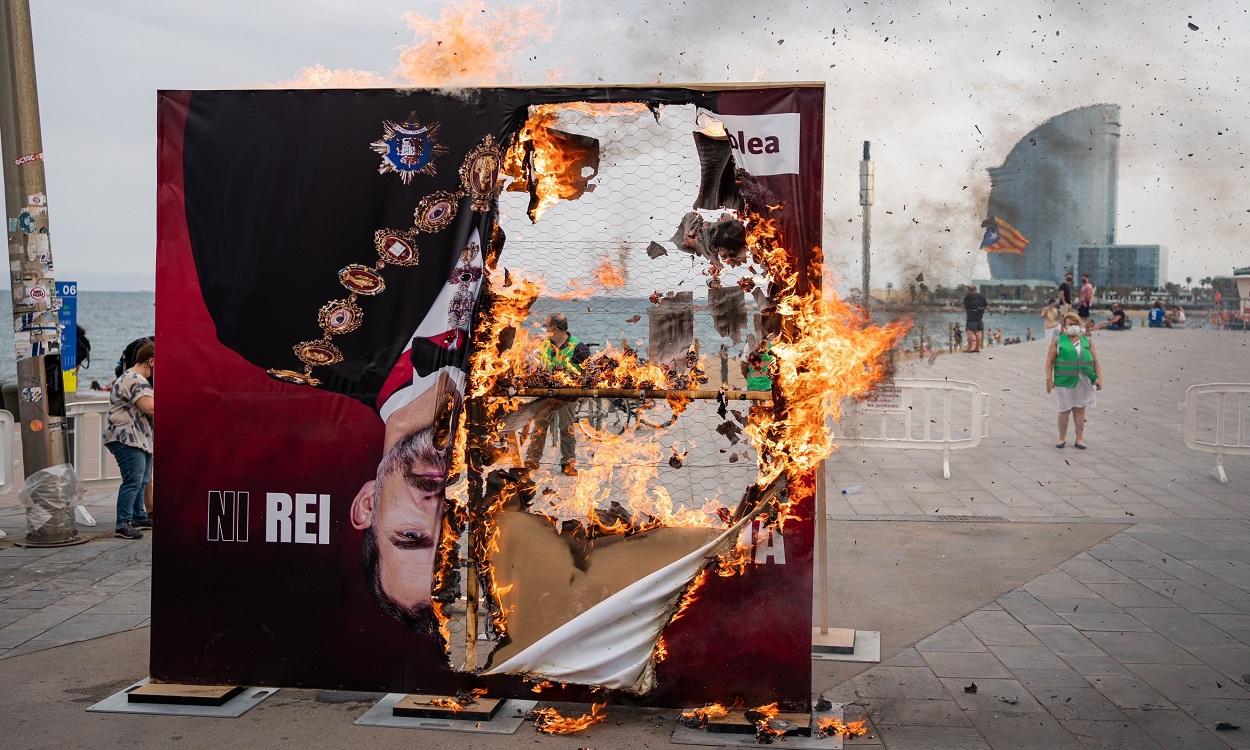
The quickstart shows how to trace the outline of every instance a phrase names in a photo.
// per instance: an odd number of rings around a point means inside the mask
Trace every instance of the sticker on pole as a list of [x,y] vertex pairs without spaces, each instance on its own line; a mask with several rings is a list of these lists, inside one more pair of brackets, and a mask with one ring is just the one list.
[[875,411],[888,412],[901,412],[906,410],[902,404],[902,391],[899,387],[891,385],[880,385],[872,391],[870,395],[861,402],[864,408]]
[[37,433],[42,431],[44,427],[43,421],[38,419],[32,419],[29,423],[29,427],[31,431]]

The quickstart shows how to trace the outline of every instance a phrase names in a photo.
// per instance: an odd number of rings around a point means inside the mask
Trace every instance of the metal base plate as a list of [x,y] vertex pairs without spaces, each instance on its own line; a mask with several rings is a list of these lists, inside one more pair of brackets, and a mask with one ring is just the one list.
[[881,640],[879,631],[871,631],[855,630],[854,652],[851,653],[833,653],[812,651],[812,660],[875,663],[880,663]]
[[26,548],[54,548],[81,545],[91,541],[91,537],[80,535],[75,536],[60,542],[50,542],[32,541],[27,538],[15,539],[14,542],[15,546]]
[[144,679],[107,698],[89,707],[86,711],[93,712],[228,718],[235,718],[242,715],[276,692],[277,688],[244,688],[239,694],[219,706],[129,702],[129,692],[149,683],[149,678]]
[[454,719],[441,719],[395,716],[393,712],[395,704],[406,697],[407,693],[389,693],[353,723],[357,725],[467,732],[493,734],[514,734],[523,722],[526,716],[536,705],[538,701],[509,699],[504,701],[490,721]]
[[[761,747],[753,734],[712,733],[706,730],[687,727],[678,722],[671,738],[671,743],[678,744],[735,747]],[[844,743],[842,736],[818,737],[814,732],[812,736],[788,736],[775,739],[771,747],[782,748],[832,750],[842,750]],[[834,703],[829,711],[813,711],[811,715],[811,726],[815,727],[819,718],[837,717],[840,721],[844,719],[843,704]]]

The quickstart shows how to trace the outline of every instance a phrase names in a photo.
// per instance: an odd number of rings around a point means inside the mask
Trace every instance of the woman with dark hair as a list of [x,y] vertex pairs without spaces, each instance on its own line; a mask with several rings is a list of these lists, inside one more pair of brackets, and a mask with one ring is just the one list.
[[106,446],[114,456],[122,474],[122,482],[118,491],[116,519],[116,536],[127,539],[141,539],[143,535],[139,528],[151,528],[151,522],[144,505],[144,489],[149,480],[152,463],[154,399],[151,383],[154,366],[154,343],[147,342],[138,347],[132,365],[121,373],[110,389],[110,406],[104,426],[103,439]]

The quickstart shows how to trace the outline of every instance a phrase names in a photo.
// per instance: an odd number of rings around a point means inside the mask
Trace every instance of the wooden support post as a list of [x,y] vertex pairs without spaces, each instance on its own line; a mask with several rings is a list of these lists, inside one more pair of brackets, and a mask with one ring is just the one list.
[[221,706],[244,690],[243,686],[209,685],[197,685],[170,683],[149,682],[127,693],[127,702],[132,703],[142,703],[203,706]]
[[465,592],[466,596],[466,635],[464,666],[462,671],[469,672],[475,671],[477,667],[478,611],[479,585],[477,566],[471,561],[466,566]]
[[828,572],[827,506],[826,493],[826,463],[822,460],[818,465],[816,471],[815,504],[816,537],[814,550],[816,559],[817,571],[818,600],[820,608],[818,622],[821,635],[828,633],[829,605]]

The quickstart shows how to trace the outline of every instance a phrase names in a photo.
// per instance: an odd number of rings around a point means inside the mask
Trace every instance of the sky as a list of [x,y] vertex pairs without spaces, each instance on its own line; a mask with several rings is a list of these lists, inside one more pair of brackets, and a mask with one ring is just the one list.
[[[827,81],[825,160],[825,252],[843,287],[859,285],[858,162],[862,140],[872,140],[876,174],[873,286],[905,283],[921,272],[932,285],[989,276],[979,241],[990,184],[985,169],[1000,164],[1014,143],[1048,117],[1087,104],[1109,102],[1121,105],[1118,242],[1159,244],[1168,248],[1170,281],[1229,274],[1233,266],[1250,265],[1250,91],[1250,3],[1244,2],[961,2],[615,2],[445,3],[379,0],[281,2],[224,0],[31,0],[52,240],[57,278],[78,280],[85,289],[153,289],[155,246],[155,92],[159,89],[247,88],[310,84],[429,85],[774,81]],[[439,50],[484,42],[485,63],[458,71]],[[459,37],[450,22],[472,18],[473,34]]]

